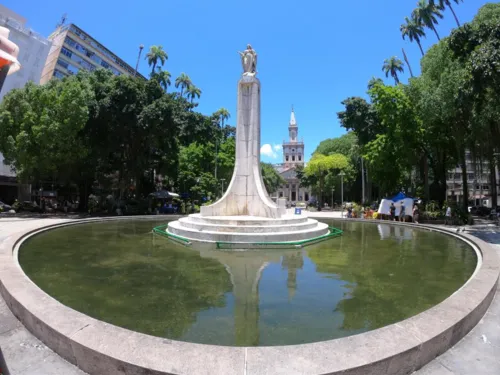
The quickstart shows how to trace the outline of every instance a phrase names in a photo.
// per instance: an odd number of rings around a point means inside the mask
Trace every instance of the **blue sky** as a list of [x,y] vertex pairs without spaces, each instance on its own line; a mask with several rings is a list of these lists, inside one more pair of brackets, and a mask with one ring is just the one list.
[[[127,0],[45,1],[42,6],[39,0],[3,0],[3,4],[28,19],[28,25],[46,37],[52,32],[63,13],[68,13],[68,21],[76,24],[130,64],[135,65],[139,45],[162,45],[169,55],[165,68],[175,77],[184,71],[203,92],[198,109],[207,115],[222,107],[227,108],[233,116],[228,123],[235,125],[237,82],[241,73],[241,66],[237,52],[250,43],[259,54],[258,75],[262,85],[261,108],[262,144],[269,144],[275,152],[274,158],[263,155],[263,161],[279,162],[283,158],[278,146],[288,137],[288,123],[293,103],[300,133],[306,145],[306,161],[321,140],[342,135],[344,131],[339,125],[336,113],[342,109],[340,102],[347,97],[364,95],[368,80],[374,76],[383,77],[381,69],[384,59],[394,55],[402,58],[401,47],[405,48],[414,72],[418,74],[420,54],[417,45],[402,40],[399,28],[405,17],[410,15],[416,4],[416,0],[301,1],[279,0],[266,1],[206,0],[177,1],[167,0]],[[467,0],[454,8],[461,23],[470,21],[486,0]],[[447,36],[456,24],[451,13],[447,10],[437,29],[442,37]],[[437,41],[435,36],[430,30],[423,43],[425,49]],[[143,59],[139,70],[146,76],[150,71]],[[402,81],[410,77],[407,71]]]

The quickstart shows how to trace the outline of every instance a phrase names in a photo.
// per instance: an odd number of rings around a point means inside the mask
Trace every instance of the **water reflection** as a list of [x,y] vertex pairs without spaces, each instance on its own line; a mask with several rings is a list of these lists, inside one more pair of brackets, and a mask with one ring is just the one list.
[[245,346],[297,344],[346,336],[396,322],[424,310],[441,301],[456,290],[471,274],[475,265],[475,256],[468,247],[452,238],[429,232],[382,224],[378,225],[355,222],[331,222],[345,232],[344,236],[303,249],[283,250],[221,251],[209,246],[187,248],[150,234],[150,230],[156,223],[149,221],[96,223],[64,228],[37,236],[23,246],[20,256],[22,267],[38,285],[63,303],[96,318],[127,328],[154,335],[193,342]]

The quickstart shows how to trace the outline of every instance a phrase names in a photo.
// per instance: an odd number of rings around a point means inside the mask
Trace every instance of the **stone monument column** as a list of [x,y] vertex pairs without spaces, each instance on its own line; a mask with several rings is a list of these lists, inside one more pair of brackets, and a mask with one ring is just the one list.
[[252,216],[270,218],[280,218],[281,215],[277,205],[271,200],[265,188],[261,174],[260,159],[260,81],[255,77],[256,69],[257,55],[249,44],[244,52],[240,52],[244,73],[238,84],[237,120],[236,133],[236,150],[235,167],[231,181],[225,194],[220,200],[209,206],[201,206],[201,216]]

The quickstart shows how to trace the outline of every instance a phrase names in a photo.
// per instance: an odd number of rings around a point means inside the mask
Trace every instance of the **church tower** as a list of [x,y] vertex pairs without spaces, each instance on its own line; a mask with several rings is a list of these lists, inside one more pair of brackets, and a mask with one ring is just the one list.
[[303,141],[298,141],[298,126],[296,120],[294,111],[292,106],[292,110],[288,129],[289,131],[289,141],[283,143],[283,162],[286,169],[293,168],[299,165],[304,165],[304,145]]

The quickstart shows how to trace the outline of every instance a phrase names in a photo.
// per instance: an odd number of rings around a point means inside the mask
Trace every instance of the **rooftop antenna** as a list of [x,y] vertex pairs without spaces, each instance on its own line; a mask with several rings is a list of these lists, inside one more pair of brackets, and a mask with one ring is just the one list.
[[56,28],[62,27],[66,22],[67,18],[67,13],[64,13],[61,18],[60,22],[56,25]]

